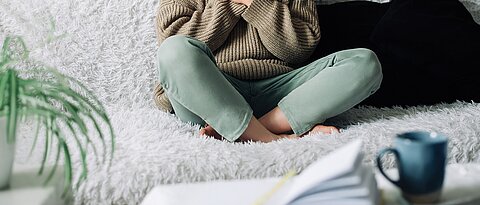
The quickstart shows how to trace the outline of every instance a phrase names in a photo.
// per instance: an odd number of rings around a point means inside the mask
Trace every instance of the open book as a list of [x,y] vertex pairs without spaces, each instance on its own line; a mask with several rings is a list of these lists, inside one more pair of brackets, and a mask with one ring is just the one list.
[[218,181],[186,184],[163,185],[154,188],[145,198],[141,205],[187,205],[191,204],[226,205],[251,205],[255,204],[274,205],[306,205],[317,204],[340,205],[373,205],[378,203],[378,191],[372,167],[362,165],[362,141],[355,141],[348,144],[311,164],[298,175],[288,174],[282,178],[271,178],[244,180]]

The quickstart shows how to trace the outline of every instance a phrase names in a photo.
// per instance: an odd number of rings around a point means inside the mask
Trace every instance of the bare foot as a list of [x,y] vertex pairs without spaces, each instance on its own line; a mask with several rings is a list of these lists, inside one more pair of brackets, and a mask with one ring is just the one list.
[[317,124],[319,125],[314,126],[308,133],[309,134],[322,133],[326,134],[339,133],[339,129],[333,126],[328,126]]
[[280,138],[297,139],[303,137],[306,135],[308,135],[318,133],[330,134],[335,133],[339,133],[339,129],[333,126],[328,126],[317,124],[319,125],[314,126],[310,131],[304,134],[299,137],[295,134],[279,134],[278,136],[282,137]]
[[[322,133],[326,134],[339,133],[339,129],[333,126],[328,126],[317,124],[319,125],[314,126],[310,131],[300,136],[300,137],[295,134],[279,134],[275,136],[278,136],[273,138],[269,141],[285,138],[290,139],[297,139],[309,134]],[[209,136],[219,140],[223,140],[223,138],[214,128],[209,125],[204,126],[206,127],[200,129],[199,134],[202,136]],[[245,141],[240,139],[236,142],[241,141]]]
[[281,134],[277,135],[281,138],[278,139],[284,138],[291,139],[298,139],[299,137],[295,134]]
[[[200,129],[199,134],[202,136],[208,137],[212,137],[219,140],[223,140],[223,138],[212,126],[208,125],[204,126],[206,127]],[[284,138],[291,139],[298,139],[297,135],[293,134],[278,134],[280,135],[276,135],[276,140]],[[240,138],[235,142],[241,142],[246,140],[241,140]]]
[[216,139],[221,140],[224,138],[221,135],[216,132],[216,130],[215,130],[209,125],[208,125],[205,127],[200,129],[199,135],[200,134],[202,136],[207,136],[214,137]]

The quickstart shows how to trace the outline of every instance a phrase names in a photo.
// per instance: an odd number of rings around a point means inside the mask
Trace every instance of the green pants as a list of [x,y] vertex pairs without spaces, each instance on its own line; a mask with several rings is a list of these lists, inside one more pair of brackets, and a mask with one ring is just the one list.
[[184,36],[172,36],[164,41],[158,50],[157,56],[159,77],[160,83],[166,91],[176,114],[182,121],[203,125],[207,123],[213,127],[217,132],[229,141],[235,141],[246,129],[252,116],[259,118],[277,106],[285,115],[295,134],[300,135],[306,133],[314,126],[353,107],[373,93],[379,88],[382,78],[381,66],[375,54],[367,49],[354,49],[337,52],[317,60],[310,64],[287,73],[266,79],[251,81],[240,80],[219,70],[213,54],[203,42]]

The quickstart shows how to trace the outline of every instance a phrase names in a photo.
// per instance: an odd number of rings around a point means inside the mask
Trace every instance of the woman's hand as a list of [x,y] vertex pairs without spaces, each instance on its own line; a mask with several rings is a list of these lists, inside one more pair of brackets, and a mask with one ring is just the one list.
[[235,3],[242,4],[246,5],[248,7],[250,6],[253,0],[230,0]]

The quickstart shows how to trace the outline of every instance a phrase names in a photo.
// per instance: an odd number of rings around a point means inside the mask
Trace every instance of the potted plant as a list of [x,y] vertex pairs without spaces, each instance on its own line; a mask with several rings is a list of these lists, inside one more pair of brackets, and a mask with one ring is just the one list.
[[[28,51],[23,40],[19,37],[8,36],[4,40],[0,55],[0,189],[8,187],[9,180],[12,169],[17,128],[18,123],[27,122],[32,122],[36,124],[35,132],[32,132],[33,143],[32,150],[37,144],[37,137],[43,137],[44,149],[39,174],[43,173],[49,158],[53,156],[53,167],[47,177],[47,181],[52,177],[59,163],[63,160],[65,184],[64,194],[69,189],[74,181],[71,155],[73,148],[80,153],[81,168],[77,174],[77,187],[87,177],[87,157],[90,147],[97,160],[102,158],[101,162],[105,162],[108,157],[108,149],[113,155],[114,145],[114,133],[109,119],[102,105],[90,91],[78,81],[62,74],[53,69],[36,62],[31,61],[28,56]],[[28,65],[35,64],[27,69],[15,69],[22,62]],[[98,146],[102,149],[102,153],[98,153]],[[57,152],[50,153],[52,149]]]

